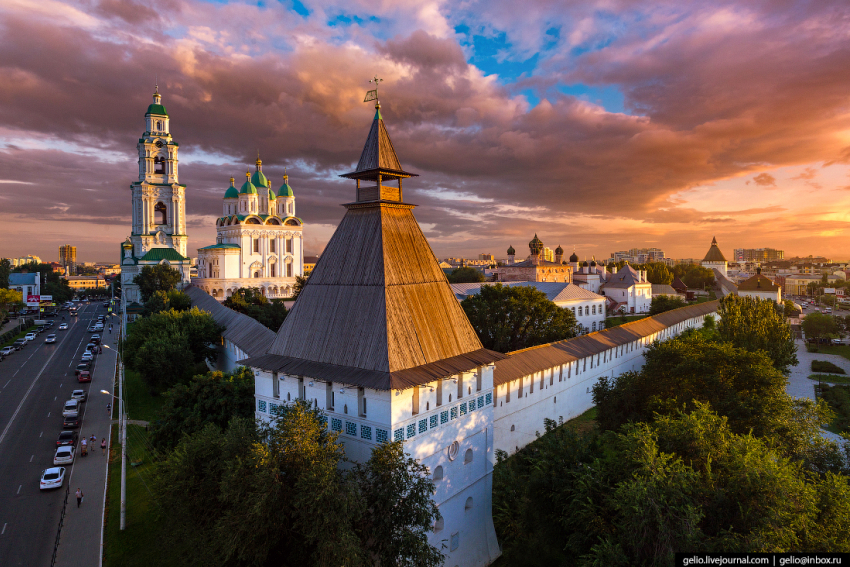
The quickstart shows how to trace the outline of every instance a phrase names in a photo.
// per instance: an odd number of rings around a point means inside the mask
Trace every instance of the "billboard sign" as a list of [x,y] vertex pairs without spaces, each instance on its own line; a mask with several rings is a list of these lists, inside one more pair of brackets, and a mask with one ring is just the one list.
[[40,295],[40,301],[43,302],[47,301],[48,302],[52,301],[52,295]]
[[37,295],[27,295],[27,304],[29,304],[33,303],[38,304],[40,301],[41,296]]
[[836,288],[824,288],[824,293],[827,294],[835,294],[836,292]]

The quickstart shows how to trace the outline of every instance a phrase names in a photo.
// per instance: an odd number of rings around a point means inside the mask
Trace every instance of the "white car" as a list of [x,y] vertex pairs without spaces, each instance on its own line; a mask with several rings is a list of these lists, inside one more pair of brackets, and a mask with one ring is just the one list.
[[13,354],[16,350],[12,347],[7,346],[1,349],[0,350],[0,355],[7,356]]
[[36,337],[36,333],[34,332],[30,332],[25,335],[25,339],[28,341],[34,341]]
[[63,485],[65,476],[65,467],[52,467],[54,468],[44,469],[40,482],[40,489],[43,490],[59,488]]
[[61,446],[57,448],[54,456],[53,463],[54,465],[73,464],[75,456],[75,446]]
[[47,336],[45,340],[45,343],[55,343],[56,341],[56,336],[55,334],[51,334]]
[[93,360],[93,355],[89,352],[85,352],[82,354],[81,361],[84,362],[88,362]]
[[95,332],[99,332],[104,330],[104,325],[101,323],[99,323],[94,326],[94,330]]
[[68,328],[68,324],[66,323],[61,323],[58,328],[60,330],[67,330]]
[[79,403],[83,403],[87,401],[87,392],[82,389],[72,390],[71,399],[78,400]]
[[75,399],[72,399],[65,402],[63,409],[62,415],[65,417],[74,417],[78,416],[79,410],[79,401]]

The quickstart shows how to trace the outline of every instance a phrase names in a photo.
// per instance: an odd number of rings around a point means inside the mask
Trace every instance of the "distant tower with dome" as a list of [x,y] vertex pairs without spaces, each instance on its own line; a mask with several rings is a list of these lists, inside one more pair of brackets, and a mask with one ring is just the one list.
[[223,195],[222,214],[216,221],[216,244],[198,249],[197,277],[192,279],[192,283],[221,302],[239,288],[257,288],[269,299],[292,297],[297,276],[303,275],[303,222],[295,214],[295,200],[293,191],[288,182],[288,175],[283,175],[283,183],[276,192],[262,170],[262,162],[258,155],[253,175],[246,171],[246,180],[237,191],[233,176]]
[[188,239],[185,220],[185,185],[179,183],[178,172],[178,143],[173,140],[170,131],[170,118],[164,106],[157,85],[152,101],[145,114],[145,131],[138,140],[138,180],[131,184],[132,218],[131,235],[121,244],[121,281],[124,298],[129,303],[142,301],[139,289],[132,281],[145,266],[166,265],[181,272],[184,285],[189,282],[191,261],[187,256]]
[[716,269],[725,276],[727,276],[727,269],[728,263],[724,256],[720,250],[715,236],[713,237],[710,248],[706,255],[702,261],[700,266],[710,269]]

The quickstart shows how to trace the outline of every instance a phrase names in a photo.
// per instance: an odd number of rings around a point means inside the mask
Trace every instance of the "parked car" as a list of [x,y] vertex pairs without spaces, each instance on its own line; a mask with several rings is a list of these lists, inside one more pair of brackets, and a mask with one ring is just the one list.
[[0,355],[5,356],[7,356],[15,352],[15,348],[11,346],[7,346],[0,349]]
[[87,401],[87,392],[82,389],[73,390],[71,395],[71,399],[75,399],[79,401],[77,402],[83,403]]
[[79,435],[77,431],[62,431],[59,435],[56,442],[56,446],[75,446],[78,440]]
[[21,350],[28,342],[29,341],[25,338],[20,338],[15,341],[12,346],[17,350]]
[[96,343],[90,342],[86,345],[85,350],[92,353],[94,355],[97,347]]
[[67,330],[68,328],[68,324],[66,323],[61,323],[58,328],[60,330]]
[[90,341],[95,344],[100,344],[101,340],[101,338],[99,334],[95,334],[91,336]]
[[87,351],[82,354],[81,359],[82,362],[89,362],[93,360],[93,354]]
[[81,371],[77,377],[79,383],[90,382],[91,382],[91,375],[90,371]]
[[75,456],[75,446],[72,445],[68,446],[61,446],[56,449],[53,460],[53,465],[73,464]]
[[33,332],[29,332],[31,333],[27,333],[24,338],[25,338],[27,342],[32,341],[34,341],[37,335],[37,333]]
[[55,334],[51,334],[47,336],[45,340],[45,343],[55,343],[56,341],[56,336]]
[[45,469],[42,473],[40,484],[40,489],[43,490],[59,488],[63,485],[65,476],[65,467],[52,467],[54,468]]
[[64,404],[62,413],[63,417],[74,416],[78,415],[79,411],[79,404],[78,400],[70,399],[65,402]]
[[96,326],[92,325],[87,328],[87,332],[93,333],[96,332],[95,327]]
[[78,415],[74,416],[69,416],[64,418],[63,425],[63,429],[77,429],[80,425],[80,419]]
[[89,362],[83,362],[79,364],[78,364],[75,369],[75,376],[77,376],[83,371],[89,371],[91,368],[91,363]]

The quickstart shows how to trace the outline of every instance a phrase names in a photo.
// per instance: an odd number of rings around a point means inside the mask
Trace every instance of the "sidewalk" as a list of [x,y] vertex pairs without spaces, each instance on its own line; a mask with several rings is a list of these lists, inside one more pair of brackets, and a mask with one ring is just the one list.
[[[100,440],[106,438],[108,444],[112,419],[106,410],[107,403],[112,403],[113,398],[100,393],[101,389],[112,392],[117,353],[116,349],[117,329],[111,335],[108,331],[102,334],[104,347],[97,360],[92,381],[89,386],[89,398],[85,405],[85,412],[79,438],[97,436],[98,442],[94,450],[90,449],[87,457],[80,457],[79,448],[73,471],[69,481],[70,493],[67,513],[58,550],[57,565],[61,567],[96,567],[101,564],[102,548],[102,528],[105,484],[107,473],[107,457],[102,455]],[[81,488],[85,496],[82,505],[78,510],[74,494],[77,488]]]
[[[810,364],[814,360],[826,360],[839,366],[850,374],[850,361],[841,356],[818,353],[808,353],[804,340],[798,339],[794,341],[797,347],[797,357],[799,362],[797,366],[792,367],[791,372],[786,390],[789,395],[796,397],[804,397],[815,400],[815,387],[818,383],[807,378],[812,373]],[[841,443],[843,440],[840,436],[822,429],[821,434],[827,439]]]

